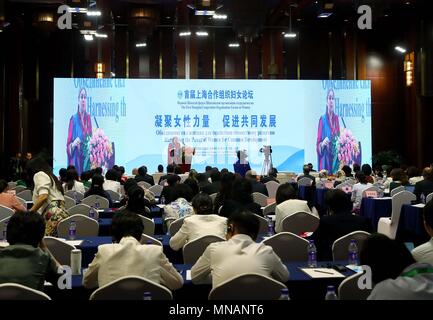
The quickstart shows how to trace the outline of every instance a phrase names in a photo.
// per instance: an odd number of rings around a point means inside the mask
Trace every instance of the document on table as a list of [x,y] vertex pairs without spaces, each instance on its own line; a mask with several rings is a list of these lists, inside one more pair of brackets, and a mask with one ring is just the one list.
[[423,203],[418,203],[420,204],[413,205],[413,207],[420,208],[424,208],[425,206],[425,204]]
[[9,243],[7,241],[1,240],[0,243],[0,248],[4,248],[9,246]]
[[300,268],[300,270],[301,270],[309,276],[314,279],[317,278],[345,278],[345,276],[339,272],[331,268]]
[[71,245],[76,246],[80,246],[82,244],[83,240],[66,240],[65,242]]
[[186,280],[191,280],[191,270],[187,270],[186,273]]

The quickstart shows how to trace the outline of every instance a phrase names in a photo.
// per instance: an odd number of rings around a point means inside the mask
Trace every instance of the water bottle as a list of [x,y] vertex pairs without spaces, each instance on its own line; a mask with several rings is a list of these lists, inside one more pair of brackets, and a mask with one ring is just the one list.
[[307,248],[308,252],[308,267],[313,268],[317,267],[317,251],[316,247],[314,243],[314,240],[310,240]]
[[288,290],[286,287],[285,289],[281,289],[281,294],[278,300],[290,300],[289,293],[288,294]]
[[152,300],[151,292],[144,292],[143,296],[143,300]]
[[164,195],[161,195],[160,202],[160,204],[165,204],[165,199]]
[[76,223],[75,221],[71,221],[69,224],[69,240],[75,240],[76,236]]
[[7,222],[4,222],[4,229],[2,231],[1,236],[2,238],[0,240],[8,241],[7,240]]
[[274,229],[273,222],[271,217],[268,217],[268,236],[270,237],[274,235]]
[[349,265],[354,265],[354,266],[358,265],[358,247],[356,241],[357,240],[352,239],[350,243],[348,248],[349,254],[348,259]]
[[97,212],[95,208],[92,206],[89,211],[89,217],[93,219],[97,218],[96,217]]
[[327,288],[327,292],[325,298],[325,300],[338,300],[338,297],[335,291],[335,290],[334,286],[328,286]]
[[100,206],[99,198],[97,197],[96,196],[95,205],[96,210],[99,210]]
[[420,200],[421,198],[421,203],[425,204],[426,202],[426,198],[424,194],[425,193],[421,193]]

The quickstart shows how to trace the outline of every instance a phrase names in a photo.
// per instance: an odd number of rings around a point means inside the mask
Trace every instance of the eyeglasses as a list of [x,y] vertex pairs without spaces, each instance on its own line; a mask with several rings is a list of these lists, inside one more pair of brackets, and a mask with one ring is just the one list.
[[81,95],[80,98],[82,99],[86,99],[88,97],[85,95]]

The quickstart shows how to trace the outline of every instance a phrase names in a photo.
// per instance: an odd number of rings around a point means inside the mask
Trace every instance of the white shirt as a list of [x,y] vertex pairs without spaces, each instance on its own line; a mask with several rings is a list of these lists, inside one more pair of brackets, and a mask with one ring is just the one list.
[[309,207],[308,206],[307,201],[295,199],[290,199],[292,200],[287,200],[283,202],[276,206],[275,217],[275,230],[278,234],[278,232],[282,232],[282,222],[284,218],[297,212],[304,212],[311,213],[311,211]]
[[[70,190],[75,191],[80,193],[84,195],[85,191],[85,188],[83,183],[78,181],[74,181],[74,186]],[[66,190],[66,183],[64,183],[63,186],[65,192],[69,190]]]
[[39,208],[38,212],[42,215],[49,203],[53,201],[58,200],[64,201],[64,197],[60,191],[56,187],[54,180],[51,179],[49,175],[42,171],[40,171],[35,174],[33,179],[34,183],[34,187],[32,199],[34,204],[39,196],[44,194],[48,194],[48,198],[44,204]]
[[199,215],[195,214],[196,215],[189,216],[185,218],[181,227],[177,233],[171,238],[169,243],[171,248],[174,250],[179,250],[188,242],[207,235],[214,235],[225,239],[227,228],[227,218],[218,215],[212,214]]
[[426,264],[418,264],[417,263],[406,268],[400,276],[395,279],[388,279],[376,284],[367,300],[433,300],[433,273],[425,273],[421,272],[412,276],[405,276],[405,273],[417,270],[430,269],[433,271],[433,266]]
[[353,203],[353,208],[356,209],[360,209],[362,200],[362,197],[363,191],[367,189],[373,185],[370,183],[365,184],[357,183],[353,186],[352,190],[351,199]]
[[111,180],[105,180],[105,181],[103,184],[103,188],[105,191],[110,190],[119,194],[120,196],[121,192],[120,182]]
[[418,177],[413,177],[409,179],[409,183],[412,185],[414,185],[418,182],[424,180],[423,176],[416,176]]
[[163,252],[161,246],[148,244],[143,246],[134,237],[125,237],[117,244],[106,244],[98,246],[98,251],[83,277],[83,285],[87,288],[101,287],[115,280],[125,276],[139,276],[163,285],[172,290],[180,288],[183,283],[183,279],[166,257]]
[[254,242],[250,236],[243,234],[237,234],[227,241],[212,243],[206,249],[203,254],[194,265],[191,270],[191,275],[193,283],[200,283],[212,281],[213,288],[225,281],[244,273],[257,273],[266,276],[270,276],[281,282],[286,282],[289,277],[289,272],[278,256],[276,255],[271,247],[263,244]]
[[432,238],[427,242],[413,249],[412,254],[414,258],[417,262],[424,263],[428,263],[432,265],[433,265],[433,238]]

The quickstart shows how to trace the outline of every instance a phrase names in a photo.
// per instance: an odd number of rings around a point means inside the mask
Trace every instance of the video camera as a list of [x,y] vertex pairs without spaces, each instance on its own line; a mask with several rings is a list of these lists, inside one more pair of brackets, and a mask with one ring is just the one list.
[[259,149],[261,150],[259,150],[261,153],[270,154],[272,153],[272,147],[269,145],[265,146],[262,146],[264,147]]

